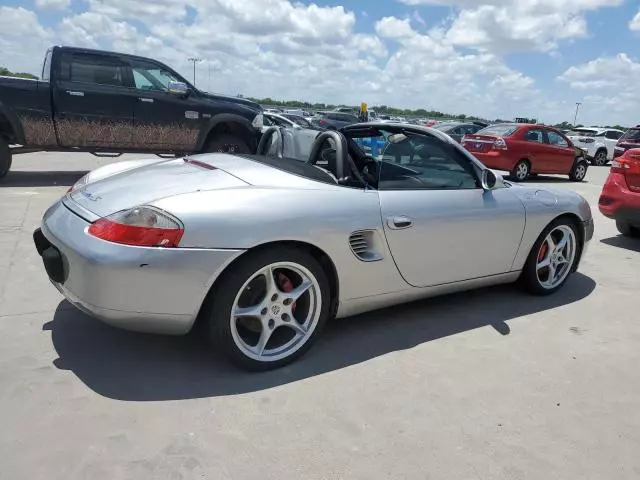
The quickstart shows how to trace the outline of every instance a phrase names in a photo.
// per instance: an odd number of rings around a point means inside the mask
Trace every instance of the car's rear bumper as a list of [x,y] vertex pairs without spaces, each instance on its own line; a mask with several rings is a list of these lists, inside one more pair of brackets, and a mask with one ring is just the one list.
[[514,168],[516,163],[513,159],[508,156],[503,154],[499,151],[485,152],[487,153],[476,152],[470,151],[474,156],[487,167],[493,169],[504,171],[510,171]]
[[604,186],[599,199],[599,209],[602,214],[609,218],[622,221],[627,222],[635,226],[640,224],[640,193],[632,192],[628,188],[623,174],[611,172]]
[[43,258],[47,272],[54,286],[76,307],[112,325],[126,329],[153,333],[182,334],[189,331],[213,282],[228,264],[241,254],[242,250],[223,250],[133,247],[104,241],[87,234],[89,223],[68,209],[59,201],[45,213],[41,228],[34,232],[36,247]]

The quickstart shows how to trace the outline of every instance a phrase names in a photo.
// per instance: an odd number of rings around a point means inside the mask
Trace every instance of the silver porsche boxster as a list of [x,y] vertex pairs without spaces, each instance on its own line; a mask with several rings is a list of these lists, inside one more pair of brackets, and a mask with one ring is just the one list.
[[305,353],[318,338],[326,321],[421,298],[488,285],[516,282],[533,294],[546,295],[558,291],[577,268],[594,231],[590,205],[576,193],[510,184],[487,168],[445,134],[431,128],[389,123],[371,123],[347,126],[340,132],[321,132],[307,152],[284,130],[273,127],[266,132],[255,155],[213,153],[174,159],[153,159],[115,163],[90,172],[45,213],[41,227],[34,232],[34,240],[52,283],[74,306],[112,325],[132,330],[179,335],[203,325],[213,344],[239,366],[260,371],[284,365]]

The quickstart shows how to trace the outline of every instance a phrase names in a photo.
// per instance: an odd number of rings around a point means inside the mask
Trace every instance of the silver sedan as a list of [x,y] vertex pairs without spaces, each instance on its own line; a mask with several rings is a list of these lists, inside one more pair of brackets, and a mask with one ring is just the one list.
[[260,371],[284,365],[305,353],[315,343],[326,321],[421,298],[484,286],[516,282],[532,294],[547,295],[559,290],[577,268],[594,230],[589,204],[576,193],[515,185],[501,179],[443,133],[424,127],[382,123],[351,125],[340,132],[319,132],[306,160],[287,158],[286,143],[271,140],[283,132],[274,127],[265,134],[257,155],[208,154],[168,160],[154,159],[116,163],[95,170],[79,181],[66,196],[49,208],[33,237],[53,285],[76,307],[112,325],[133,330],[169,334],[185,334],[197,325],[237,366]]

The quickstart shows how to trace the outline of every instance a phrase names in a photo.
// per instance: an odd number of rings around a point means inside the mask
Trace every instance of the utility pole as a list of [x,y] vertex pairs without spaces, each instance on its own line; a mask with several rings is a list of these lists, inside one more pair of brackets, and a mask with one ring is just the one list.
[[577,119],[579,108],[581,104],[581,102],[576,102],[576,108],[573,125],[575,127],[577,123]]
[[202,59],[198,57],[191,57],[187,60],[193,63],[193,84],[195,87],[196,83],[196,64],[202,61]]

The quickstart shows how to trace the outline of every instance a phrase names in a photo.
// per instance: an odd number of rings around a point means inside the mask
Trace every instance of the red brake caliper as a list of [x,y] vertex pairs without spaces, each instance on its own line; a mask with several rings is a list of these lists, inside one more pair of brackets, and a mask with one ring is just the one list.
[[541,247],[538,257],[538,262],[542,261],[546,256],[548,252],[548,244],[545,242]]
[[[289,278],[285,275],[283,273],[279,273],[278,276],[278,281],[279,287],[282,291],[286,293],[291,292],[294,288],[293,284]],[[292,312],[295,312],[295,308],[296,306],[295,302],[294,302],[291,307]]]

